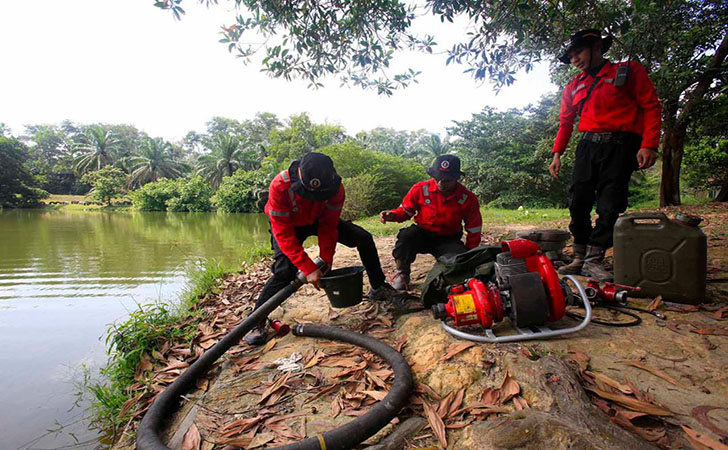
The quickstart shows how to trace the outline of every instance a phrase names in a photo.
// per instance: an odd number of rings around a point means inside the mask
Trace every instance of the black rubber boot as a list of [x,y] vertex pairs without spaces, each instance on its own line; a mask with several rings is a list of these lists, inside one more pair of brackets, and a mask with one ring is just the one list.
[[251,346],[258,346],[263,345],[267,342],[268,334],[266,326],[266,321],[259,325],[254,328],[244,337],[244,341]]
[[587,247],[586,245],[578,244],[573,244],[573,258],[572,262],[558,269],[558,273],[565,275],[577,275],[581,274],[582,270],[584,264]]
[[370,301],[392,301],[397,298],[402,294],[394,289],[390,284],[385,282],[380,286],[376,288],[370,288],[369,292],[368,297]]
[[582,269],[582,274],[603,282],[613,281],[613,274],[606,269],[604,262],[605,249],[600,247],[592,246],[587,246],[587,251]]
[[401,292],[409,290],[410,276],[410,264],[400,260],[395,260],[397,270],[392,280],[392,287],[396,290]]

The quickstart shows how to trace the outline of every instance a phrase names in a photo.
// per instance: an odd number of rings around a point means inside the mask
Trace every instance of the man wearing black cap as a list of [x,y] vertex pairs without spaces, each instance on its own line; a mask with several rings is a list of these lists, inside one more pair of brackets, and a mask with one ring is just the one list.
[[[597,29],[581,30],[571,36],[559,58],[561,62],[572,65],[582,71],[564,89],[561,102],[559,130],[552,150],[553,158],[549,170],[553,177],[558,178],[561,166],[560,156],[568,144],[576,117],[580,116],[578,130],[583,133],[576,152],[572,184],[570,188],[569,205],[571,218],[570,229],[574,238],[574,262],[560,269],[563,274],[584,274],[606,282],[613,277],[603,266],[605,250],[613,245],[613,229],[619,214],[627,210],[628,184],[632,173],[636,168],[647,169],[655,163],[660,136],[661,107],[655,89],[642,65],[636,62],[612,63],[602,57],[612,43],[611,36],[603,37]],[[593,228],[590,215],[595,203],[598,216]]]
[[[389,300],[396,293],[386,281],[372,236],[364,229],[340,218],[345,198],[344,187],[330,157],[320,153],[308,153],[299,161],[293,161],[288,169],[281,172],[271,181],[268,200],[263,211],[269,216],[271,228],[271,242],[274,252],[273,275],[264,286],[256,302],[256,309],[293,280],[300,269],[305,275],[308,282],[319,289],[322,272],[306,253],[302,245],[306,238],[313,235],[317,235],[320,251],[319,255],[331,268],[337,241],[349,247],[356,247],[367,272],[372,287],[369,293],[370,300]],[[268,339],[264,320],[244,338],[249,345],[262,345]]]
[[[447,254],[458,254],[478,246],[480,242],[482,221],[477,197],[458,182],[461,175],[459,158],[453,155],[444,155],[436,158],[433,165],[426,171],[433,179],[415,184],[404,198],[401,205],[395,209],[380,212],[380,222],[402,222],[414,217],[415,225],[399,230],[393,254],[397,269],[393,282],[393,287],[400,291],[409,289],[410,267],[417,254],[428,253],[437,257]],[[461,243],[463,221],[467,233],[466,244]]]

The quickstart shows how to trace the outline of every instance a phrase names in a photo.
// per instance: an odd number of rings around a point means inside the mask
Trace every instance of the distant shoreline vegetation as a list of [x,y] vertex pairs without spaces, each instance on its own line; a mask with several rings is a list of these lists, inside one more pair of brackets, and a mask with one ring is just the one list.
[[[552,142],[557,130],[558,94],[548,94],[537,105],[503,112],[487,107],[467,120],[453,123],[444,137],[426,130],[406,131],[378,128],[351,136],[339,125],[313,123],[305,112],[281,121],[272,113],[258,113],[254,118],[242,121],[214,116],[203,133],[189,132],[179,143],[151,137],[131,125],[115,124],[81,125],[66,120],[60,124],[27,125],[22,136],[12,136],[8,128],[0,123],[0,208],[49,207],[154,211],[248,213],[261,212],[267,199],[268,185],[275,175],[311,150],[330,154],[347,188],[347,201],[343,216],[347,219],[366,217],[397,206],[412,184],[428,178],[424,169],[440,154],[456,154],[463,160],[464,184],[478,196],[482,205],[495,208],[565,208],[570,176],[553,179],[547,172]],[[683,172],[687,195],[714,199],[722,182],[711,172],[719,172],[728,160],[717,158],[725,153],[725,145],[716,147],[705,139],[687,142]],[[649,202],[658,197],[659,167],[635,173],[630,188],[630,204]],[[571,172],[576,137],[563,157],[563,174]]]

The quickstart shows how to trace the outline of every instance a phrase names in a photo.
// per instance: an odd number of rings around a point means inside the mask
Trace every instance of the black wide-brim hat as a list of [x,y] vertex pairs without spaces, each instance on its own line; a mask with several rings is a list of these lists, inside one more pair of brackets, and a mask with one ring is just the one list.
[[341,178],[336,172],[331,158],[324,154],[311,152],[307,154],[299,161],[297,160],[292,162],[288,170],[291,181],[291,187],[295,193],[308,200],[315,201],[325,201],[330,199],[338,193],[341,183]]
[[457,156],[451,155],[443,155],[436,158],[431,167],[427,168],[427,174],[437,180],[450,180],[448,181],[458,180],[465,173],[460,170],[460,160]]
[[606,37],[602,37],[600,31],[596,29],[586,29],[573,34],[564,44],[564,49],[558,59],[565,64],[570,64],[570,58],[569,53],[576,48],[585,46],[601,39],[602,45],[601,52],[603,54],[607,52],[611,46],[613,39],[611,35],[607,35]]

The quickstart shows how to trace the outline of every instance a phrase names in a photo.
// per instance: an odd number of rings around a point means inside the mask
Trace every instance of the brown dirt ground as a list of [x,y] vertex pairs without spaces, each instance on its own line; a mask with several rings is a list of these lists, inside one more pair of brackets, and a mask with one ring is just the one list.
[[[444,331],[428,311],[400,315],[392,305],[365,301],[351,308],[333,310],[324,293],[306,285],[272,315],[286,322],[320,323],[365,332],[402,349],[418,384],[417,393],[395,422],[367,442],[376,442],[391,431],[398,421],[413,416],[426,416],[424,402],[433,408],[429,426],[411,437],[403,448],[464,449],[489,448],[634,448],[720,448],[728,437],[728,288],[728,205],[714,204],[669,209],[668,214],[681,209],[707,218],[703,228],[708,238],[708,297],[701,309],[662,302],[658,310],[668,317],[664,321],[643,313],[641,326],[616,328],[591,324],[579,333],[553,339],[512,344],[474,344],[469,346]],[[211,450],[231,445],[257,449],[310,437],[347,422],[364,412],[387,391],[383,382],[392,382],[387,365],[353,347],[289,335],[271,340],[265,349],[252,349],[242,344],[231,349],[209,379],[197,384],[200,389],[188,395],[179,414],[173,419],[168,436],[178,448]],[[200,326],[200,333],[190,351],[194,355],[208,347],[246,315],[268,271],[263,265],[255,265],[243,275],[233,275],[222,283],[220,292],[202,303],[211,320]],[[585,408],[601,420],[621,424],[626,437],[612,440],[599,434],[587,423],[571,423],[553,393],[534,380],[533,371],[553,357],[567,360],[570,374],[549,374],[549,381],[572,377],[591,392],[587,397],[578,385],[572,407]],[[478,436],[485,426],[514,422],[527,411],[545,411],[572,427],[557,440],[553,431],[563,425],[535,424],[531,432],[547,426],[546,434],[507,440]],[[147,368],[159,390],[180,371],[168,368],[173,361],[192,361],[175,355],[188,355],[189,351],[171,343],[157,355],[156,369]],[[376,239],[385,272],[392,274],[394,236]],[[308,368],[285,377],[274,361],[297,354]],[[493,243],[529,226],[507,226],[488,229],[483,242]],[[420,255],[413,268],[414,291],[424,279],[434,259]],[[355,250],[339,246],[334,265],[339,267],[361,264]],[[116,448],[132,448],[133,422]],[[646,307],[652,299],[629,299],[632,305]],[[539,224],[539,228],[565,227],[564,221]],[[137,405],[141,412],[152,396],[139,396],[148,400]],[[656,416],[654,407],[664,410],[670,415]],[[588,398],[586,405],[579,405],[576,396]],[[577,444],[577,435],[589,442]],[[434,432],[441,423],[446,431]]]

